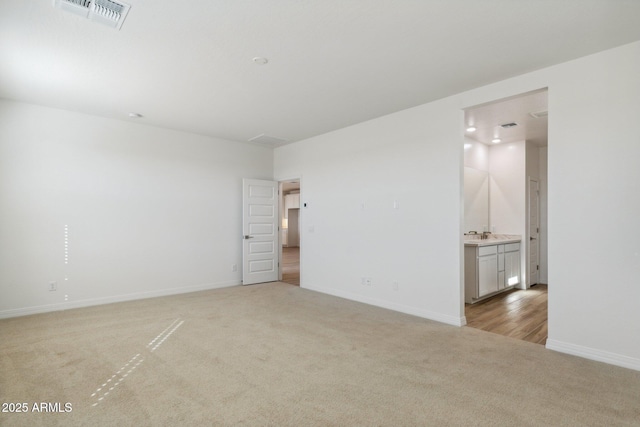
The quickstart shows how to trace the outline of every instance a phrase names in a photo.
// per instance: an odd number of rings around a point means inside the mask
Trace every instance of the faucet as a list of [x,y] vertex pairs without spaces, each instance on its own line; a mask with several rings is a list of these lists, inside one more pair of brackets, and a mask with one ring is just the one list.
[[483,230],[481,238],[482,240],[486,240],[491,233],[492,232],[484,231]]

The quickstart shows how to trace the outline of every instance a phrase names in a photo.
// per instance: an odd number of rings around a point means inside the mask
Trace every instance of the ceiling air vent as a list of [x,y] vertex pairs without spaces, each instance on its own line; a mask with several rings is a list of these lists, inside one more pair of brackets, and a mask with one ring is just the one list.
[[88,19],[120,30],[124,20],[130,8],[130,5],[110,0],[53,0],[55,7],[84,17]]
[[502,124],[499,126],[505,129],[506,129],[518,126],[518,124],[514,122],[509,123]]
[[260,135],[254,137],[248,140],[248,141],[272,146],[277,146],[282,145],[288,142],[287,140],[281,138],[269,136],[264,134],[260,134]]

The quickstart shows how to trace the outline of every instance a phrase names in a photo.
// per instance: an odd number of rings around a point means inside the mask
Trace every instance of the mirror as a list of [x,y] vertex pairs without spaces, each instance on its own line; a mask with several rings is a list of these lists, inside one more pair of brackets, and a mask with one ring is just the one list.
[[468,167],[464,167],[464,232],[475,231],[479,233],[489,229],[489,176],[488,172]]

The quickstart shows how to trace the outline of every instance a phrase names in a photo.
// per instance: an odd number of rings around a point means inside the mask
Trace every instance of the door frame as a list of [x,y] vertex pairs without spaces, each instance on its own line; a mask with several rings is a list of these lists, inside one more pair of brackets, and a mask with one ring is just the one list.
[[[496,98],[489,98],[482,102],[465,104],[459,111],[459,125],[461,137],[460,142],[460,154],[459,177],[460,181],[459,196],[461,201],[460,208],[459,234],[460,248],[459,273],[460,281],[459,285],[460,293],[460,299],[461,327],[467,324],[465,313],[465,285],[464,262],[464,235],[465,231],[464,222],[464,168],[465,164],[464,149],[464,137],[467,124],[465,115],[467,110],[473,108],[489,104],[497,103],[520,97],[524,95],[542,91],[546,91],[548,95],[547,106],[547,110],[551,111],[551,103],[549,95],[552,91],[548,85],[545,86],[523,90],[500,97]],[[550,154],[547,151],[547,159],[546,175],[538,178],[539,188],[539,192],[544,179],[546,188],[545,196],[548,201],[548,167]],[[547,317],[551,312],[551,302],[552,296],[548,295],[548,307]],[[539,220],[542,224],[542,204],[540,200],[539,205]],[[548,229],[544,229],[545,237],[547,244],[550,236]],[[548,206],[545,205],[544,216],[548,223]],[[547,271],[551,262],[548,258],[545,263],[545,267]],[[547,146],[551,145],[552,138],[548,135]],[[528,176],[527,178],[525,193],[528,193]],[[525,227],[528,227],[528,207],[527,210],[527,217]],[[526,228],[526,239],[528,239],[529,232]],[[527,262],[528,257],[524,256]],[[547,132],[549,125],[547,122]],[[528,205],[528,197],[526,202]],[[489,213],[491,223],[491,216]]]
[[535,197],[537,198],[537,218],[538,222],[537,227],[537,234],[535,238],[537,241],[537,265],[539,266],[540,262],[540,222],[541,218],[540,197],[540,179],[529,176],[527,182],[527,203],[526,240],[526,271],[527,275],[526,286],[527,289],[539,282],[539,267],[536,274],[537,279],[536,283],[532,283],[531,264],[531,258],[532,254],[531,249],[531,242],[534,237],[531,234],[531,222],[532,206],[531,202],[532,198],[531,184],[535,183],[537,188]]
[[[284,206],[284,195],[282,189],[283,183],[287,182],[296,181],[299,183],[300,190],[300,203],[301,205],[298,218],[299,224],[299,247],[300,283],[300,287],[303,287],[302,275],[303,241],[304,232],[303,234],[304,216],[303,212],[307,206],[303,201],[303,192],[302,175],[297,175],[288,177],[274,179],[278,182],[279,200],[279,218],[283,218]],[[279,260],[278,267],[278,280],[282,282],[282,242],[280,241],[278,247],[278,256]],[[279,230],[279,236],[280,240],[282,236],[281,225],[280,223]]]

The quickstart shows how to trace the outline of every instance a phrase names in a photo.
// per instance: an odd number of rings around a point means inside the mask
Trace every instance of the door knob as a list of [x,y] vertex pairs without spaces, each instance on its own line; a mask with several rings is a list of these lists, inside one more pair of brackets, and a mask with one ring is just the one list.
[[246,240],[249,239],[254,238],[254,236],[246,235],[244,235],[244,239]]

